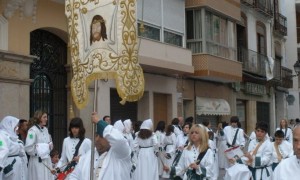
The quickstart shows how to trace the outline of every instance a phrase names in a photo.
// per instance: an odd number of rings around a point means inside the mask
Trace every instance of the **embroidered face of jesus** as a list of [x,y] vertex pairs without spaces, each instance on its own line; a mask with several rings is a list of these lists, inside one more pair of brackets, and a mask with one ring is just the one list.
[[91,46],[93,42],[99,41],[102,39],[104,42],[106,38],[107,39],[106,29],[105,22],[102,16],[98,15],[95,15],[92,20],[90,28],[90,44]]

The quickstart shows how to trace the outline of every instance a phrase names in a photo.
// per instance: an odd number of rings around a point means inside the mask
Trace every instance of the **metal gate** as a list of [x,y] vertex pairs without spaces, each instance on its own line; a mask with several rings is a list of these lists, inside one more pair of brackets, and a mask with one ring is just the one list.
[[34,80],[30,88],[30,113],[32,117],[35,111],[41,109],[47,111],[49,116],[48,119],[48,128],[53,140],[55,149],[61,152],[63,139],[66,137],[67,129],[67,93],[66,89],[67,81],[67,74],[65,69],[65,65],[67,62],[67,45],[60,38],[53,34],[44,30],[35,30],[30,33],[30,55],[38,56],[31,65],[30,70],[30,78]]

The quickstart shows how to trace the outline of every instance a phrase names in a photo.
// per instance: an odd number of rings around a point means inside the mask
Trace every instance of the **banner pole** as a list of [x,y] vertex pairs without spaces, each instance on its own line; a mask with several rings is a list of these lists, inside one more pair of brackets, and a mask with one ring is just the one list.
[[[94,180],[94,154],[95,149],[94,145],[95,137],[95,125],[92,121],[91,125],[92,123],[92,137],[91,150],[91,154],[90,171],[90,180]],[[97,110],[97,102],[98,86],[98,80],[95,80],[94,93],[93,111],[94,112],[98,111]]]

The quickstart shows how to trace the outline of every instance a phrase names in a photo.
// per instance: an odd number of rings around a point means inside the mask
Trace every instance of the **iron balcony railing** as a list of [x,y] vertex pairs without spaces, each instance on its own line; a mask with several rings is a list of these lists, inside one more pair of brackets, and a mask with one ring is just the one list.
[[242,3],[253,8],[257,11],[265,15],[265,16],[272,17],[273,17],[273,7],[271,1],[272,0],[241,0]]
[[285,88],[293,88],[293,74],[292,76],[293,71],[292,70],[285,67],[282,67],[281,70],[282,71],[281,78],[282,76],[281,82],[281,86]]
[[243,66],[243,71],[247,72],[261,76],[266,77],[266,74],[265,63],[268,62],[267,56],[260,54],[254,51],[239,47],[238,50],[238,61],[242,62]]
[[281,14],[279,13],[275,13],[274,24],[274,30],[281,34],[281,35],[286,36],[287,34],[287,18]]

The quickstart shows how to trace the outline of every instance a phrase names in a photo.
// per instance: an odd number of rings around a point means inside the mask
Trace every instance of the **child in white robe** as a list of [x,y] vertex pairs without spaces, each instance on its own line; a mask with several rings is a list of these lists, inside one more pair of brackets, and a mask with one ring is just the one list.
[[135,171],[133,175],[133,179],[136,180],[157,180],[159,179],[158,168],[158,159],[156,155],[158,150],[157,148],[158,142],[157,143],[157,138],[153,132],[152,131],[153,127],[153,123],[151,119],[146,119],[142,124],[140,128],[140,130],[135,140],[135,147],[137,154],[137,166]]
[[299,180],[300,174],[299,168],[300,166],[300,124],[296,124],[293,130],[293,147],[294,153],[295,155],[286,159],[283,160],[275,169],[273,177],[273,180]]
[[[159,121],[156,127],[155,132],[156,138],[157,136],[158,146],[159,152],[162,153],[163,151],[164,141],[163,143],[165,136],[165,121]],[[158,160],[158,166],[159,176],[161,177],[163,173],[163,164],[161,160]]]
[[[166,135],[163,141],[164,149],[163,147],[163,152],[160,154],[159,155],[160,157],[159,158],[163,158],[164,165],[171,166],[173,162],[175,157],[176,145],[175,146],[176,140],[176,136],[174,132],[174,127],[173,125],[169,125],[167,128]],[[162,178],[168,178],[170,177],[170,173],[165,171],[163,171]],[[162,157],[161,154],[165,155]],[[161,168],[163,168],[162,166]]]
[[241,158],[243,163],[248,165],[249,168],[252,173],[253,178],[257,180],[263,179],[264,180],[271,180],[272,176],[272,171],[271,167],[272,161],[271,162],[272,152],[272,145],[266,135],[268,130],[268,125],[264,122],[261,121],[256,124],[255,132],[256,134],[256,139],[250,141],[247,152],[244,157]]
[[280,130],[277,130],[275,133],[275,142],[272,142],[272,160],[271,158],[272,164],[272,171],[273,169],[273,172],[276,167],[282,160],[292,156],[293,154],[293,149],[292,145],[288,142],[284,140],[284,132]]

